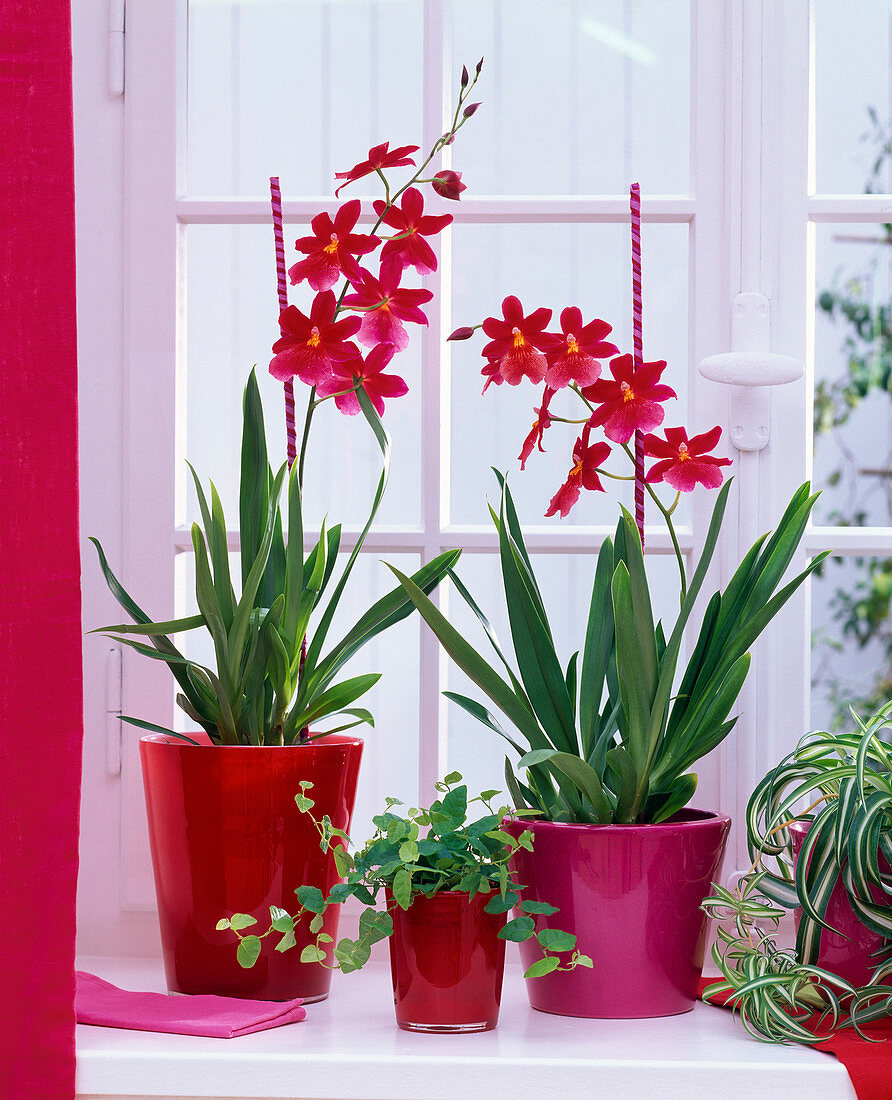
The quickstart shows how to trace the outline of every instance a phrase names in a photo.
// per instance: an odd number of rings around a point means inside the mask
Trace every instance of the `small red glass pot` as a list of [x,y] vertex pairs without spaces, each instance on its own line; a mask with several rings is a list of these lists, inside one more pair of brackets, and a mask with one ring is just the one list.
[[430,898],[415,894],[409,910],[402,910],[387,891],[387,903],[393,919],[394,930],[389,942],[395,1010],[398,1027],[404,1030],[434,1032],[467,1032],[491,1030],[497,1026],[504,966],[505,941],[497,937],[507,920],[507,914],[491,914],[484,911],[494,892],[474,896],[458,891],[443,891]]

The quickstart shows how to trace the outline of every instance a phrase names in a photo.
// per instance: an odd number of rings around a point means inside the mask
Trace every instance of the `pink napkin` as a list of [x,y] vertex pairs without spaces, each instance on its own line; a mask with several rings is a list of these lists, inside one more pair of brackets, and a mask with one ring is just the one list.
[[92,974],[78,971],[75,1008],[78,1023],[138,1030],[230,1038],[303,1020],[306,1014],[301,999],[282,1002],[259,1001],[211,995],[173,996],[150,992],[135,992],[121,989]]

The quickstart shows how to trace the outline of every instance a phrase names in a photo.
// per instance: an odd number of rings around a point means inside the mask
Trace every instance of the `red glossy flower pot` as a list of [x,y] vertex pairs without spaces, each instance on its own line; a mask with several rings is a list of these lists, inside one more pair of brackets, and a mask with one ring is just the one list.
[[[531,1007],[559,1015],[598,1018],[642,1018],[679,1014],[693,1009],[704,956],[707,919],[699,907],[719,872],[730,823],[728,816],[685,808],[666,823],[642,825],[582,825],[534,820],[505,819],[501,827],[516,836],[528,828],[534,835],[533,853],[520,847],[511,859],[515,879],[526,886],[523,898],[555,905],[561,911],[549,917],[537,917],[537,931],[549,926],[576,934],[578,950],[592,958],[593,968],[580,967],[526,980]],[[534,940],[519,945],[525,967],[538,957]]]
[[[304,944],[315,941],[304,918],[296,930],[297,946],[285,953],[274,952],[276,935],[264,940],[261,954],[253,969],[244,969],[237,963],[233,933],[216,931],[217,920],[236,911],[256,916],[260,931],[267,929],[271,904],[293,912],[297,906],[294,890],[301,885],[316,885],[325,893],[339,880],[331,856],[320,849],[318,833],[308,816],[299,812],[294,800],[302,780],[311,780],[317,818],[327,813],[336,827],[349,831],[363,744],[360,739],[337,734],[302,746],[213,746],[204,734],[189,735],[203,742],[196,746],[157,735],[141,738],[140,746],[150,840],[167,985],[171,992],[224,995],[265,1000],[323,1000],[328,994],[331,972],[317,964],[302,964],[299,957]],[[339,906],[331,906],[325,916],[325,931],[336,939]]]
[[484,909],[494,893],[478,894],[471,898],[464,892],[445,891],[431,897],[415,896],[409,909],[404,911],[394,904],[388,891],[388,904],[393,918],[394,930],[389,942],[395,1009],[398,1027],[412,1031],[455,1032],[485,1031],[495,1028],[498,1020],[504,964],[505,943],[497,934],[507,921],[507,914],[487,914]]
[[[842,881],[838,878],[828,902],[825,919],[837,932],[822,930],[817,965],[842,978],[856,987],[864,987],[869,983],[871,975],[882,960],[870,957],[881,948],[885,941],[880,935],[865,927],[856,916],[850,904]],[[795,860],[810,826],[808,822],[793,822],[789,827]],[[891,905],[892,901],[880,888],[875,887],[872,892],[873,900],[880,905]],[[795,922],[797,929],[801,918],[801,909],[795,909]],[[888,874],[889,867],[881,856],[881,869]]]

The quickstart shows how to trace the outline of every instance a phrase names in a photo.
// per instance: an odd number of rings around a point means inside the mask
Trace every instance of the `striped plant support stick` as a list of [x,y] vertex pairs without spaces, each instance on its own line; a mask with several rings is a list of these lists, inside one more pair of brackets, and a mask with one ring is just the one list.
[[[636,372],[643,366],[642,292],[641,259],[641,211],[640,188],[639,183],[633,183],[630,190],[632,262],[633,320],[633,340],[634,368]],[[635,465],[635,517],[643,547],[645,541],[644,528],[645,511],[644,504],[644,460],[643,435],[641,431],[636,430],[634,443]]]
[[[280,314],[288,304],[283,224],[282,205],[279,177],[270,177],[270,190],[275,242],[278,300]],[[296,457],[297,450],[296,441],[295,407],[293,381],[289,378],[284,385],[288,465],[290,469]]]

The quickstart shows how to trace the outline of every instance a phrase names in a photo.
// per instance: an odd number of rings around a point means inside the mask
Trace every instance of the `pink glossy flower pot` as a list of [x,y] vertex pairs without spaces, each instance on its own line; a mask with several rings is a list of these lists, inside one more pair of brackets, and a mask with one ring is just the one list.
[[492,1030],[498,1022],[504,963],[505,941],[497,937],[507,920],[507,914],[489,914],[484,910],[494,893],[478,894],[471,898],[465,892],[445,891],[428,898],[417,895],[408,910],[403,910],[387,899],[395,927],[389,942],[395,1009],[398,1027],[409,1031],[464,1032]]
[[[326,894],[339,879],[330,855],[320,850],[318,833],[309,817],[299,812],[294,800],[302,780],[311,780],[317,818],[327,813],[336,827],[349,831],[363,744],[358,738],[338,734],[301,746],[213,746],[204,734],[189,734],[204,743],[197,746],[156,735],[142,738],[140,745],[150,841],[167,984],[170,992],[223,995],[266,1000],[323,1000],[328,994],[331,972],[319,965],[300,963],[302,946],[315,940],[304,918],[296,929],[297,945],[286,953],[274,952],[276,935],[264,940],[262,952],[254,968],[244,969],[237,963],[234,934],[216,930],[217,920],[236,911],[254,915],[262,932],[269,926],[269,907],[274,904],[292,912],[298,907],[294,892],[299,885],[316,885]],[[325,931],[336,939],[339,906],[331,906],[325,916]]]
[[[856,916],[850,904],[843,883],[838,878],[828,902],[825,919],[837,932],[822,930],[817,965],[849,982],[857,988],[866,986],[881,960],[870,956],[882,948],[885,941],[880,935],[865,927]],[[789,827],[795,860],[809,827],[808,822],[793,822]],[[889,906],[892,901],[881,889],[875,887],[872,892],[873,899],[877,904]],[[801,910],[794,910],[797,931],[801,916]],[[881,857],[881,869],[888,873],[889,867]]]
[[[537,931],[546,926],[575,933],[579,950],[593,959],[593,969],[581,967],[526,980],[531,1007],[559,1015],[598,1018],[646,1018],[684,1013],[693,1009],[704,957],[707,919],[699,907],[719,873],[730,822],[727,816],[685,808],[669,822],[653,825],[581,825],[531,820],[504,819],[502,827],[517,837],[527,827],[534,833],[533,853],[521,848],[512,857],[512,870],[518,882],[525,885],[524,898],[557,906],[560,911],[549,917],[537,917]],[[534,940],[519,945],[525,968],[539,956]]]

